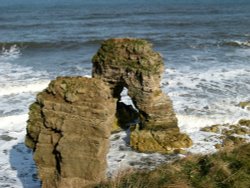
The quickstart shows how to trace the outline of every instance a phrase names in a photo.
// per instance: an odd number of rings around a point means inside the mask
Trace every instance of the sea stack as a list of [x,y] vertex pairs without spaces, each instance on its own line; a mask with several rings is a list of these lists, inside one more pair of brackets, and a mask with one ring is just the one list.
[[160,54],[154,51],[151,44],[145,40],[125,38],[126,39],[111,39],[104,41],[97,53],[93,58],[93,77],[100,79],[107,83],[112,91],[112,94],[114,98],[120,99],[120,94],[124,87],[128,88],[128,93],[139,112],[139,124],[131,127],[130,144],[132,148],[141,152],[155,152],[168,153],[173,152],[174,149],[188,147],[192,145],[191,139],[185,134],[180,133],[177,123],[177,119],[174,112],[171,100],[160,88],[160,83],[164,69],[163,59]]
[[37,166],[40,179],[41,179],[43,188],[79,188],[88,186],[101,181],[106,177],[106,167],[107,169],[106,157],[109,147],[109,138],[111,131],[111,126],[114,121],[114,117],[116,106],[116,102],[110,94],[109,88],[99,79],[94,79],[77,77],[73,78],[67,77],[60,77],[50,83],[48,88],[37,95],[37,101],[30,106],[29,118],[27,128],[26,145],[34,150],[34,159]]
[[[125,38],[126,39],[111,39],[104,41],[96,54],[93,58],[93,78],[75,77],[59,77],[55,80],[51,81],[48,88],[38,94],[36,102],[31,105],[30,108],[25,144],[29,147],[33,149],[34,157],[43,188],[78,188],[91,186],[105,179],[107,166],[106,158],[109,148],[109,138],[112,131],[117,131],[124,127],[135,119],[139,121],[130,127],[130,144],[133,149],[140,152],[152,152],[169,153],[173,152],[177,149],[188,147],[192,145],[192,141],[186,134],[180,133],[177,123],[177,119],[174,112],[170,98],[161,90],[160,86],[161,76],[164,70],[163,60],[160,54],[154,51],[151,44],[145,40]],[[128,88],[128,94],[131,98],[136,108],[134,109],[130,106],[120,103],[121,93],[124,88]]]

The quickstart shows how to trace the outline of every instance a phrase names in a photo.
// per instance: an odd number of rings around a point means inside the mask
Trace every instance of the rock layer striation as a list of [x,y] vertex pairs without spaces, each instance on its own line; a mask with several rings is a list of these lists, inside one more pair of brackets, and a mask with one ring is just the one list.
[[[163,60],[159,53],[154,51],[151,44],[144,40],[127,38],[125,39],[112,39],[104,41],[97,53],[93,58],[93,78],[73,77],[60,77],[50,83],[47,89],[37,95],[37,100],[30,107],[25,144],[34,150],[34,159],[38,168],[39,176],[42,181],[42,188],[76,188],[90,186],[104,179],[107,166],[106,159],[106,155],[108,151],[110,134],[122,128],[127,128],[130,124],[130,144],[132,148],[141,152],[155,152],[168,153],[181,148],[191,146],[192,142],[187,135],[180,133],[177,123],[177,119],[174,112],[170,98],[161,90],[160,86],[161,76],[164,70]],[[136,108],[121,103],[121,93],[124,88],[128,88],[128,94],[131,98]]]
[[61,77],[51,82],[48,88],[44,91],[38,94],[37,101],[30,106],[29,118],[27,128],[26,145],[34,150],[34,159],[38,168],[39,175],[42,182],[42,187],[46,188],[61,187],[83,187],[104,180],[107,166],[106,161],[106,156],[109,146],[109,138],[111,130],[111,125],[114,121],[116,102],[111,95],[109,89],[101,80],[77,77],[73,78],[67,77]]
[[188,147],[192,145],[191,139],[186,134],[181,134],[177,125],[177,119],[174,112],[170,98],[161,90],[160,85],[161,77],[164,70],[163,60],[160,54],[154,51],[151,44],[144,40],[126,38],[124,39],[112,39],[104,41],[101,47],[93,58],[93,77],[101,79],[105,82],[108,83],[112,91],[112,95],[119,100],[120,98],[120,94],[125,86],[128,90],[128,93],[139,112],[140,121],[138,127],[139,128],[131,128],[130,144],[133,148],[142,152],[158,152],[167,153],[172,151],[176,148]]

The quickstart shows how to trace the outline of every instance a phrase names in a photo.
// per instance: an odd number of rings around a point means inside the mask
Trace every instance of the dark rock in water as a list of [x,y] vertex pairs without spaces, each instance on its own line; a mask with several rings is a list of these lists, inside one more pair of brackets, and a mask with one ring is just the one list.
[[220,134],[222,135],[219,137],[221,141],[221,144],[218,144],[218,143],[214,145],[216,149],[226,148],[231,149],[229,148],[233,149],[235,147],[233,146],[240,145],[246,143],[248,139],[247,138],[250,134],[250,120],[242,119],[240,120],[239,120],[237,124],[218,124],[210,126],[205,127],[200,129],[202,131]]
[[6,135],[0,135],[0,140],[9,141],[13,140],[17,140],[17,138]]
[[[180,133],[177,124],[177,119],[173,110],[172,103],[168,96],[161,91],[160,86],[161,75],[164,69],[162,57],[156,52],[152,50],[151,44],[144,40],[136,39],[112,39],[104,42],[101,47],[93,58],[93,78],[73,77],[60,77],[50,83],[47,89],[37,95],[37,100],[30,107],[25,144],[34,150],[34,159],[38,168],[39,176],[42,181],[42,187],[47,188],[56,187],[60,188],[65,187],[85,187],[99,182],[105,178],[105,172],[107,167],[106,160],[109,144],[109,137],[112,131],[114,131],[131,126],[130,145],[135,149],[142,152],[151,152],[172,153],[178,151],[178,149],[191,146],[193,141],[185,134]],[[135,105],[138,111],[131,106],[118,102],[121,97],[120,94],[125,86],[128,90],[128,93]],[[119,148],[122,150],[127,150],[131,148]]]
[[246,102],[241,102],[237,105],[243,109],[245,109],[250,110],[250,101],[244,101]]
[[222,126],[217,124],[215,125],[214,125],[206,127],[201,128],[201,131],[208,132],[219,133],[220,131],[220,126]]
[[163,60],[159,53],[155,52],[152,48],[152,45],[145,40],[125,38],[126,39],[111,39],[103,42],[101,47],[93,58],[93,77],[101,79],[109,85],[115,98],[120,99],[120,94],[125,86],[128,90],[128,94],[131,98],[139,112],[140,121],[139,130],[135,131],[132,130],[130,143],[133,148],[142,152],[172,152],[174,149],[182,147],[188,147],[192,145],[191,139],[186,135],[180,133],[177,124],[177,119],[174,112],[170,98],[160,90],[160,86],[161,76],[164,70]]
[[62,77],[51,82],[48,88],[44,91],[38,94],[36,102],[30,106],[29,119],[27,128],[26,145],[34,149],[34,159],[38,168],[39,176],[42,181],[42,187],[83,187],[104,180],[107,166],[106,161],[106,155],[108,151],[109,143],[109,138],[111,130],[111,125],[114,121],[115,108],[116,102],[112,97],[108,88],[101,80],[76,77],[78,78]]
[[241,124],[239,125],[245,126],[250,128],[250,120],[245,119],[241,119],[241,121],[240,119],[238,123]]

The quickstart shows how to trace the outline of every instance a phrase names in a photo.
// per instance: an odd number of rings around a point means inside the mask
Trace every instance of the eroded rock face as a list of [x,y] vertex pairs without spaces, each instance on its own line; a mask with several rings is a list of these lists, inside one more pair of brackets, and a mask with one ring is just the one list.
[[108,83],[112,91],[112,94],[115,98],[120,99],[120,94],[125,86],[128,90],[128,94],[131,98],[139,112],[140,122],[139,128],[132,129],[130,143],[133,148],[142,152],[161,152],[163,153],[171,151],[176,148],[188,147],[192,145],[191,139],[186,135],[180,133],[177,124],[177,119],[173,110],[171,101],[167,95],[162,92],[160,86],[161,76],[164,70],[163,60],[159,53],[153,51],[151,44],[144,40],[138,39],[111,39],[103,42],[101,47],[93,58],[93,77],[101,79],[105,82]]
[[[93,78],[73,77],[60,77],[50,83],[48,88],[37,95],[37,101],[30,106],[29,118],[27,128],[27,133],[25,144],[34,150],[34,159],[36,163],[43,188],[76,188],[90,186],[104,179],[107,166],[106,161],[106,155],[108,151],[110,133],[118,130],[122,128],[127,128],[135,120],[139,120],[139,124],[136,123],[131,127],[130,144],[134,149],[143,152],[155,152],[168,153],[180,148],[188,147],[192,145],[192,141],[187,135],[180,133],[177,123],[177,119],[173,110],[172,103],[168,96],[162,92],[160,86],[161,76],[164,70],[163,61],[159,53],[152,50],[151,44],[144,40],[136,39],[111,39],[103,42],[101,47],[93,58]],[[137,110],[120,102],[117,102],[124,87],[128,88],[128,93],[135,105]]]
[[109,88],[101,80],[95,79],[76,77],[60,77],[50,83],[49,87],[44,91],[38,94],[36,102],[30,106],[29,118],[27,128],[26,145],[34,150],[34,159],[38,168],[39,175],[42,182],[42,187],[47,188],[60,187],[69,187],[73,188],[84,187],[101,181],[105,176],[107,166],[106,161],[106,155],[108,151],[109,143],[109,138],[116,108],[116,101],[111,95]]

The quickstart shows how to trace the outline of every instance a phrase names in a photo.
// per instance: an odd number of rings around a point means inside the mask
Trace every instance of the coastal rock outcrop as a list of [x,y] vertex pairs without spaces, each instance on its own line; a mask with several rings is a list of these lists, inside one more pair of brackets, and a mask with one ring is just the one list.
[[174,112],[170,98],[164,93],[162,91],[160,87],[161,76],[164,70],[163,60],[160,54],[154,51],[151,44],[145,40],[125,38],[126,39],[110,39],[103,42],[101,47],[93,58],[93,70],[92,75],[94,78],[98,78],[109,84],[113,97],[120,100],[120,94],[124,88],[124,87],[128,89],[128,94],[131,98],[139,113],[140,122],[137,128],[131,129],[130,144],[133,148],[142,152],[158,152],[167,153],[172,151],[176,148],[188,147],[192,145],[191,139],[185,134],[180,133],[177,123],[177,119]]
[[238,123],[232,124],[216,124],[211,126],[207,126],[200,129],[201,131],[219,134],[221,135],[218,137],[220,141],[220,143],[215,144],[215,148],[218,149],[224,148],[231,149],[229,148],[233,149],[234,146],[243,144],[249,141],[250,129],[250,120],[248,119],[242,119],[237,122]]
[[[34,157],[43,188],[79,188],[93,185],[103,180],[105,177],[107,165],[106,161],[106,157],[109,147],[109,139],[111,132],[117,131],[130,128],[130,144],[132,148],[141,152],[159,152],[164,153],[177,152],[174,150],[192,146],[192,141],[186,134],[180,133],[177,123],[177,119],[174,112],[170,98],[161,90],[160,86],[161,76],[164,70],[163,60],[159,53],[155,52],[152,48],[151,44],[144,40],[127,38],[125,39],[112,39],[104,41],[97,53],[93,58],[93,78],[75,77],[59,77],[51,82],[47,89],[37,95],[37,100],[30,107],[25,144],[29,147],[33,149]],[[127,105],[121,102],[121,93],[125,87],[128,89],[128,94],[131,98],[136,108],[135,110],[132,105]]]
[[109,146],[109,138],[111,131],[111,125],[115,120],[116,100],[112,97],[109,89],[101,80],[93,78],[73,77],[60,77],[50,83],[47,89],[37,95],[37,101],[30,106],[29,118],[27,128],[27,134],[25,142],[27,146],[33,149],[34,153],[34,159],[38,168],[39,176],[42,181],[42,187],[47,188],[60,187],[85,187],[94,183],[104,180],[107,166],[106,161],[106,156]]

